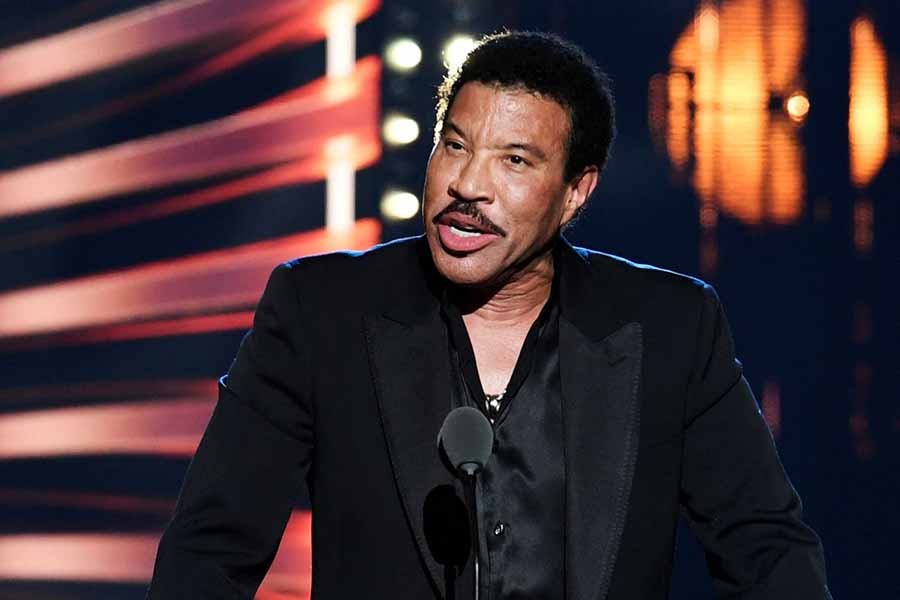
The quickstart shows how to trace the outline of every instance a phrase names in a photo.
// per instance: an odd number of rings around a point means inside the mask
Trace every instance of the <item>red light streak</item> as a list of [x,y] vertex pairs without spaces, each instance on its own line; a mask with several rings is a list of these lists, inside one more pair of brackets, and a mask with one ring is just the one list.
[[[0,579],[126,583],[146,583],[150,581],[160,534],[109,533],[41,534],[0,535]],[[311,586],[311,554],[310,543],[311,517],[309,511],[293,511],[272,566],[259,591],[258,599],[286,599],[297,600],[308,597]]]
[[133,583],[149,582],[159,538],[158,534],[90,533],[66,534],[50,533],[46,534],[21,534],[0,536],[0,579],[15,580],[82,581]]
[[[377,243],[381,225],[374,219],[356,221],[353,229],[345,234],[328,233],[321,229],[272,240],[114,271],[0,294],[0,340],[105,326],[119,325],[141,337],[242,328],[248,321],[248,314],[200,315],[196,313],[221,312],[255,306],[271,270],[279,263],[293,257],[347,248],[362,249]],[[100,341],[95,333],[82,332],[78,338],[86,341]],[[130,336],[111,330],[105,339],[124,339]],[[154,319],[157,323],[134,323],[129,321]],[[9,349],[9,344],[3,343],[0,349]],[[21,344],[24,340],[6,340]]]
[[[30,231],[0,239],[0,251],[9,251],[31,246],[56,242],[69,238],[111,230],[136,223],[158,219],[208,206],[223,203],[245,195],[297,184],[321,180],[325,177],[327,166],[323,155],[309,157],[222,184],[185,194],[175,196],[143,206],[112,211],[104,215],[86,218],[59,226]],[[356,139],[353,144],[356,169],[367,167],[376,161],[380,153],[380,143],[373,135],[363,139]]]
[[189,457],[194,453],[213,409],[213,402],[205,398],[195,398],[103,405],[55,408],[0,415],[0,460],[60,456],[122,454],[144,454]]
[[0,173],[0,218],[17,216],[50,209],[98,201],[103,198],[222,174],[247,168],[267,166],[304,157],[321,157],[322,148],[333,138],[346,136],[365,141],[360,150],[348,157],[356,166],[372,162],[372,140],[378,139],[378,115],[380,62],[373,58],[359,62],[351,78],[354,83],[347,88],[353,94],[325,94],[315,97],[306,95],[278,103],[268,103],[215,121]]
[[[324,17],[335,2],[324,0],[309,0],[303,3],[292,0],[194,0],[177,2],[161,2],[56,34],[11,47],[0,52],[0,97],[21,93],[117,66],[228,33],[263,26],[296,16],[309,23],[299,38],[306,40],[322,39],[325,35]],[[363,19],[376,9],[379,2],[359,0],[351,4],[357,21]],[[293,30],[291,35],[298,36],[299,32]]]

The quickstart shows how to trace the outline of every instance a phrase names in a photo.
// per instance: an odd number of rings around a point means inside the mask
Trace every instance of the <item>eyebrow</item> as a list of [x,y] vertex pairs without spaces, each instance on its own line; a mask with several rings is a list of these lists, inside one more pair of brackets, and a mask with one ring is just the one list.
[[531,154],[541,161],[546,160],[546,155],[539,147],[526,143],[510,143],[502,148],[506,150],[521,149]]
[[[532,144],[521,142],[512,142],[502,147],[503,150],[522,150],[531,154],[541,161],[545,161],[547,158],[545,153],[538,147]],[[464,131],[457,125],[450,120],[446,120],[443,127],[442,134],[445,134],[448,129],[452,131],[464,139],[468,138]]]
[[448,119],[449,120],[445,120],[442,130],[442,134],[446,133],[447,129],[451,129],[458,135],[464,139],[468,138],[467,137],[460,127]]

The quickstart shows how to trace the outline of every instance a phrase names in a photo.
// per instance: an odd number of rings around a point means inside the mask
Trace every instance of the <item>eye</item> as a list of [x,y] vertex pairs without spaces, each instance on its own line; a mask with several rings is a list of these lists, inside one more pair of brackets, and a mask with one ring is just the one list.
[[445,140],[444,144],[447,149],[454,151],[459,151],[463,149],[462,144],[455,140]]
[[529,164],[521,155],[508,155],[508,159],[511,164],[518,166]]

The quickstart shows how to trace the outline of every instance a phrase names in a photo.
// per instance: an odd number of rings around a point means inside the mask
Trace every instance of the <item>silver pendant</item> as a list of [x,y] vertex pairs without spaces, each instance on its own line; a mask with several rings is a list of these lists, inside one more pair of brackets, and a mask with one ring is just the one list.
[[485,405],[489,420],[493,423],[496,418],[499,414],[501,407],[501,402],[507,390],[504,390],[497,394],[485,394]]

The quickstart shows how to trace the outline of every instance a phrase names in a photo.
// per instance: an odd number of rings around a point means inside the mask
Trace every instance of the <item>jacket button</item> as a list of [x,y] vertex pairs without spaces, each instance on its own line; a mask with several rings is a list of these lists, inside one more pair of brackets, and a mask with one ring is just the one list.
[[506,524],[501,521],[502,522],[497,522],[493,530],[493,532],[495,536],[499,536],[503,535],[506,529]]

